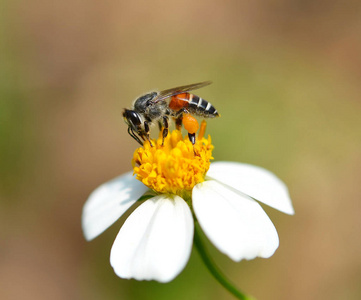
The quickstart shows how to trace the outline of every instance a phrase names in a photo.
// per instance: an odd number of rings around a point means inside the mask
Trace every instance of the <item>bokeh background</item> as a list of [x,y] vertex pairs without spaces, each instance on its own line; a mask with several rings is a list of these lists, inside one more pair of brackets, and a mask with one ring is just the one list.
[[147,91],[207,80],[213,80],[213,85],[196,92],[202,97],[212,102],[223,116],[209,122],[208,130],[215,144],[214,156],[216,160],[240,161],[262,166],[276,173],[289,187],[296,212],[295,216],[288,216],[265,206],[279,233],[281,245],[272,258],[234,263],[208,244],[208,248],[223,271],[243,290],[259,299],[361,299],[361,190],[360,186],[361,170],[361,5],[359,1],[239,0],[183,1],[44,1],[2,1],[0,20],[0,177],[0,299],[234,299],[210,276],[195,250],[185,270],[170,284],[124,280],[115,276],[109,264],[110,248],[124,218],[92,242],[85,242],[80,225],[82,205],[92,190],[100,184],[130,169],[130,160],[137,145],[127,134],[121,115],[122,107],[129,107],[135,97]]

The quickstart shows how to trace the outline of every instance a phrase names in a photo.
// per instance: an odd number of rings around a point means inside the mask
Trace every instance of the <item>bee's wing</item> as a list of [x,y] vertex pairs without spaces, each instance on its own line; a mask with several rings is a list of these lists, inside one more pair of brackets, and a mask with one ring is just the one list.
[[197,89],[201,88],[208,85],[212,83],[211,81],[207,81],[203,82],[187,85],[177,87],[169,89],[162,91],[160,91],[156,98],[154,98],[152,102],[156,103],[163,100],[167,98],[181,93],[186,92]]

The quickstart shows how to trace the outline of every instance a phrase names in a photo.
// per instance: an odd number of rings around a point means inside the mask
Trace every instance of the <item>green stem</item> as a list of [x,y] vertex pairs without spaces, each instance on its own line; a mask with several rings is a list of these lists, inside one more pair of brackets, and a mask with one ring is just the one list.
[[195,223],[194,240],[194,244],[196,247],[203,261],[211,273],[219,283],[237,298],[243,300],[249,300],[254,299],[250,297],[245,295],[234,286],[225,276],[214,263],[207,252],[203,243],[201,239],[199,226],[198,225],[196,221]]

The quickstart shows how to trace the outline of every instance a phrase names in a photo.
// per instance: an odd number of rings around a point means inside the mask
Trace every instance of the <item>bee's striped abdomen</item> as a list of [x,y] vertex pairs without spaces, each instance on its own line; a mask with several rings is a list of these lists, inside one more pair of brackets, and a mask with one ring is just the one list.
[[188,93],[184,93],[173,96],[168,106],[173,110],[178,111],[183,108],[186,108],[190,113],[201,116],[207,118],[211,118],[219,116],[218,112],[213,105],[209,102],[195,95]]

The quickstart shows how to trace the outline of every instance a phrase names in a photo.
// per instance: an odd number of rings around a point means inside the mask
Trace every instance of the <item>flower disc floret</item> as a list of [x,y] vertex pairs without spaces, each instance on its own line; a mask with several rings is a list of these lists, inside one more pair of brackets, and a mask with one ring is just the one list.
[[181,196],[191,191],[196,184],[203,182],[210,165],[210,160],[213,159],[212,154],[213,146],[209,135],[207,139],[202,136],[199,137],[194,145],[189,141],[187,136],[184,138],[179,130],[174,130],[164,139],[164,145],[162,145],[162,138],[152,141],[153,147],[147,140],[142,147],[138,148],[134,153],[132,162],[133,166],[134,174],[137,174],[136,178],[148,187],[159,193],[176,194]]

